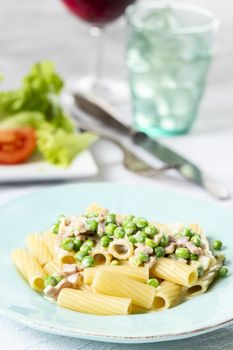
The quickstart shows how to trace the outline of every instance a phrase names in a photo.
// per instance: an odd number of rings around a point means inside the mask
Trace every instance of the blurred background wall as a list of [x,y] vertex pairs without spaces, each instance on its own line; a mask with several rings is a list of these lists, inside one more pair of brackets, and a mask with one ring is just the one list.
[[[1,85],[7,87],[15,85],[27,70],[31,63],[43,59],[53,60],[65,78],[74,78],[79,75],[83,75],[88,69],[88,62],[87,57],[92,58],[87,25],[70,14],[59,0],[0,0],[0,70],[8,79]],[[232,0],[196,0],[190,1],[182,0],[188,2],[192,2],[207,7],[216,13],[222,23],[216,42],[216,56],[209,77],[209,84],[201,108],[200,115],[193,132],[205,132],[206,129],[215,131],[233,124],[233,99],[228,98],[233,88],[233,25]],[[126,71],[124,65],[124,51],[126,36],[124,22],[122,19],[106,28],[104,56],[105,60],[105,73],[112,76],[126,76]]]

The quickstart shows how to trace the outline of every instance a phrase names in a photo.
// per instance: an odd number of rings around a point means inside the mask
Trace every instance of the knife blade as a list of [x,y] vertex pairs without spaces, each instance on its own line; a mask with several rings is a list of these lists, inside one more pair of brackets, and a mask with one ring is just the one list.
[[121,133],[130,137],[135,144],[141,147],[168,165],[176,169],[185,179],[194,183],[197,185],[202,187],[212,195],[219,199],[228,199],[231,197],[229,191],[221,184],[217,182],[210,176],[206,174],[196,165],[181,155],[165,145],[150,137],[146,133],[139,131],[133,129],[122,121],[122,117],[116,109],[103,99],[91,94],[84,94],[80,92],[76,92],[73,96],[76,104],[82,110],[96,118],[96,119],[109,128],[113,130],[117,130]]

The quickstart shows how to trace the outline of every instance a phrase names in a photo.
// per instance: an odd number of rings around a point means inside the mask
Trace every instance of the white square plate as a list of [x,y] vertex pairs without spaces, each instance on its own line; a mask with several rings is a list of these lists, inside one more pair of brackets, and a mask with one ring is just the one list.
[[35,181],[63,180],[80,179],[93,176],[98,173],[98,169],[93,157],[89,151],[84,151],[78,156],[68,168],[63,168],[51,165],[45,161],[37,154],[32,157],[29,162],[17,165],[0,165],[0,183],[18,182]]

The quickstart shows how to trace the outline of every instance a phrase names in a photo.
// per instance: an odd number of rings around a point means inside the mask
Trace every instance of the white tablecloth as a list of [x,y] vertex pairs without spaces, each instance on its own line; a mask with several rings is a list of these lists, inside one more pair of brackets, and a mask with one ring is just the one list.
[[[29,65],[37,60],[47,58],[54,60],[65,77],[70,78],[79,73],[84,73],[87,68],[87,59],[90,55],[86,27],[68,14],[57,0],[42,0],[38,1],[24,0],[17,1],[11,0],[0,0],[0,68],[5,74],[8,79],[5,84],[9,86],[14,85],[27,69]],[[189,136],[167,139],[164,142],[181,152],[224,183],[233,192],[233,167],[232,163],[233,143],[233,107],[232,98],[233,84],[232,45],[233,23],[230,8],[230,0],[198,0],[194,2],[205,5],[215,11],[222,21],[222,27],[218,41],[217,57],[213,66],[209,80],[209,86],[203,102],[198,120],[192,132]],[[145,345],[124,345],[87,341],[47,334],[30,329],[10,320],[5,316],[0,316],[0,349],[7,350],[74,350],[78,349],[83,350],[146,349],[196,349],[200,350],[217,349],[233,349],[233,326],[229,327],[204,335],[185,340]],[[99,174],[94,178],[87,181],[108,181],[138,183],[149,183],[154,186],[178,190],[184,193],[209,201],[217,201],[211,198],[202,190],[184,181],[178,176],[167,175],[148,179],[132,174],[124,168],[121,162],[123,156],[117,147],[106,142],[102,141],[94,147],[93,152],[99,167]],[[112,26],[106,35],[105,66],[105,71],[110,74],[116,72],[118,76],[125,76],[123,65],[124,27],[121,22]],[[34,185],[8,185],[0,186],[0,204],[15,197],[38,189],[43,186]],[[233,209],[233,200],[219,203],[228,208]],[[1,240],[5,238],[1,233]]]

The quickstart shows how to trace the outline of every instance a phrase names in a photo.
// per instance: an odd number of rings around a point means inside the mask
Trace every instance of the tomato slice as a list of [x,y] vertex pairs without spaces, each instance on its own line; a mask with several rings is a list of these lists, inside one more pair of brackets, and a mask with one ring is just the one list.
[[23,162],[27,160],[32,154],[35,149],[36,145],[36,137],[35,130],[30,127],[21,127],[23,128],[11,129],[0,129],[0,164],[8,164],[6,165],[14,164],[18,164]]

